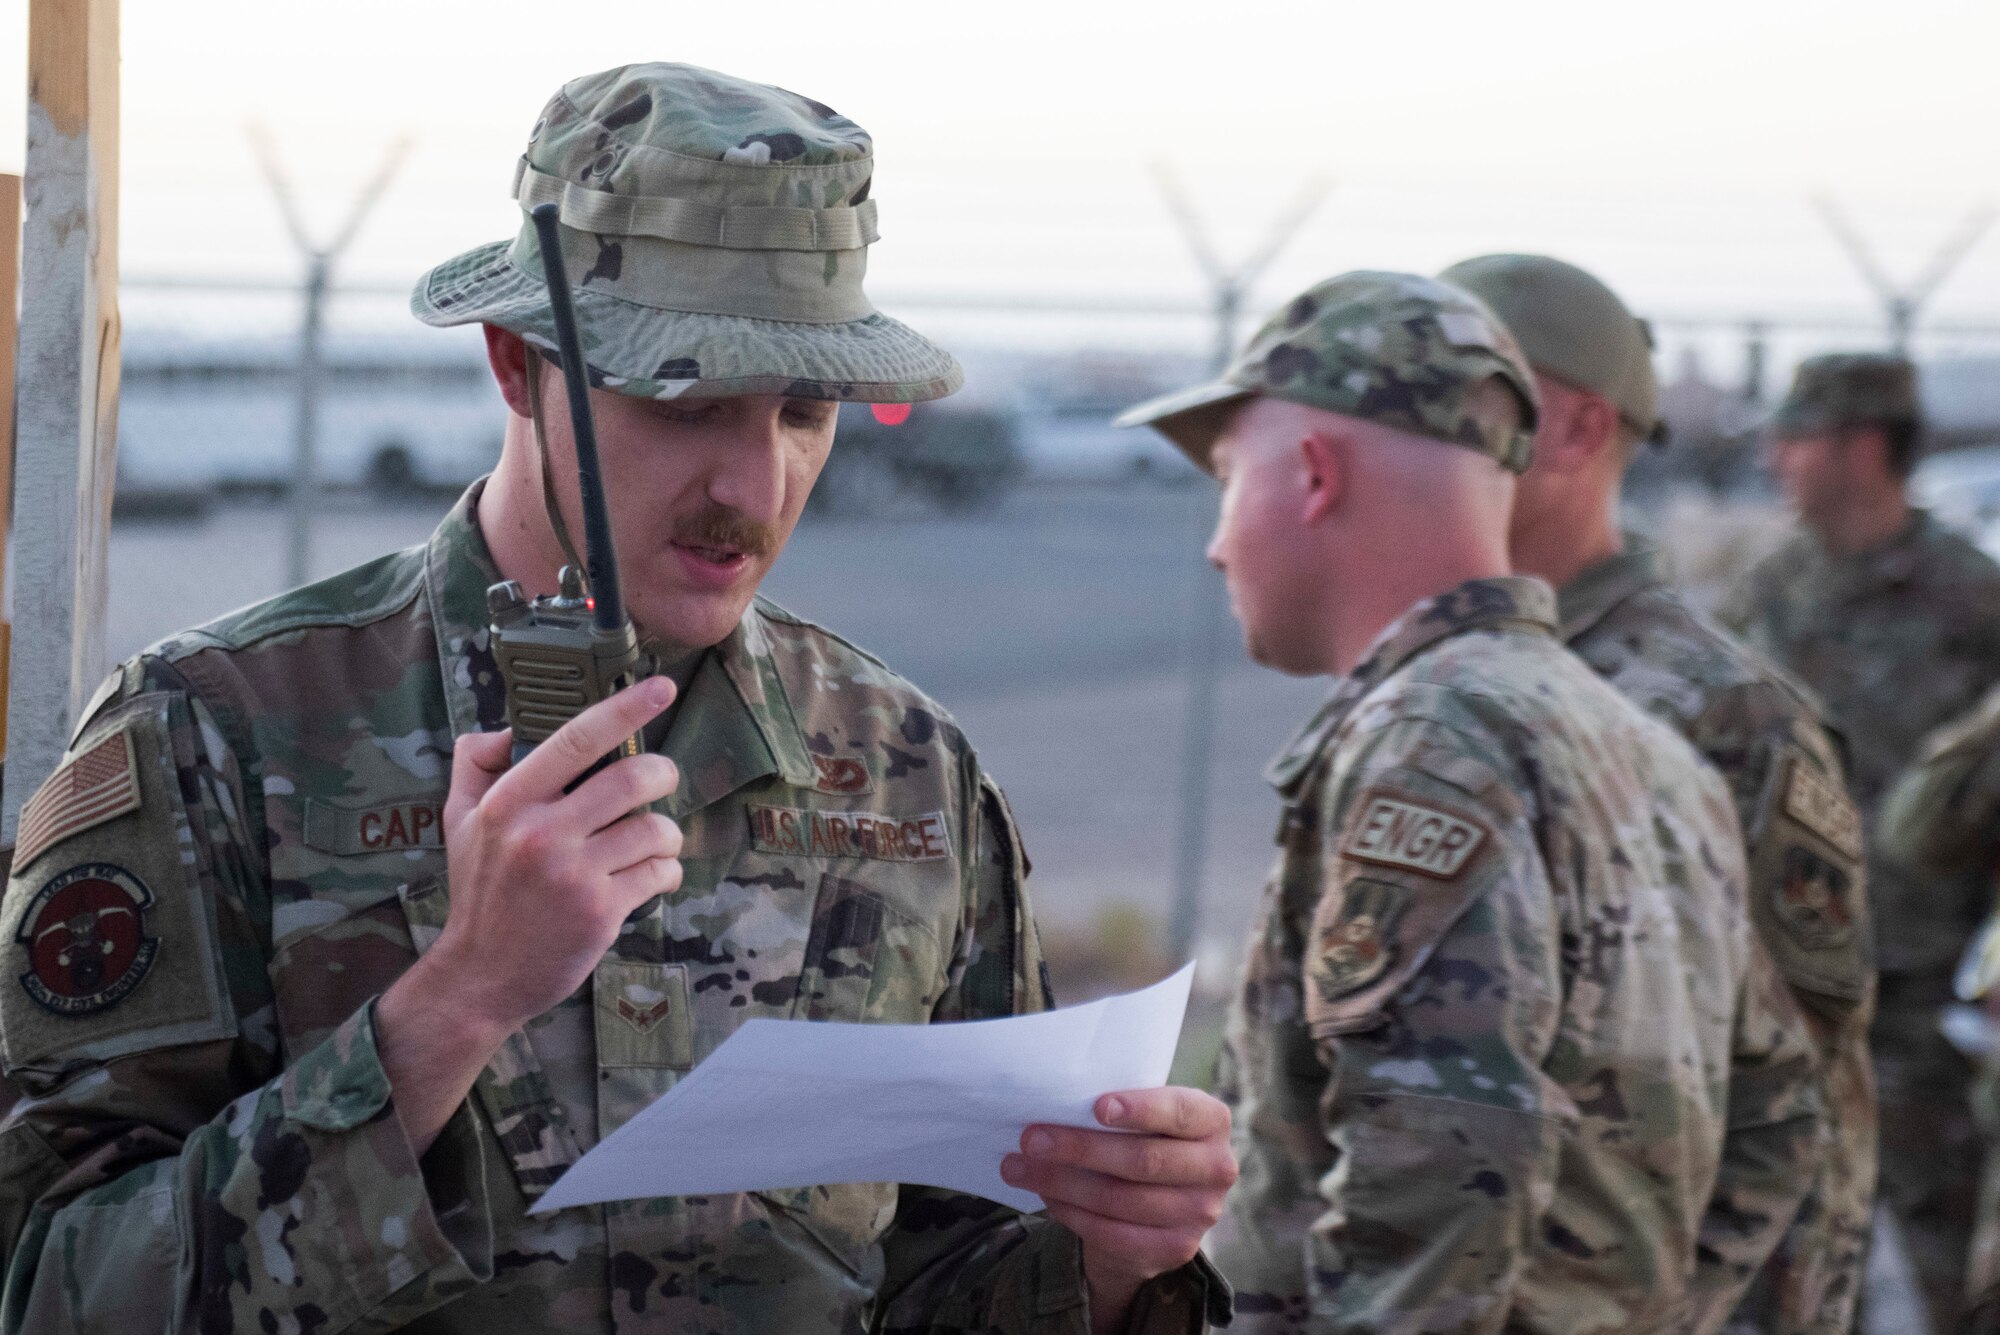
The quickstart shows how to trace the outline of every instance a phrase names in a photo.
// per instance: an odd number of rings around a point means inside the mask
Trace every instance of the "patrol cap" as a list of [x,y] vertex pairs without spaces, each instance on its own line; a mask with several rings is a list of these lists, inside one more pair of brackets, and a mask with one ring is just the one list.
[[582,342],[594,385],[659,400],[688,395],[784,394],[818,399],[909,402],[940,398],[961,386],[963,373],[952,357],[906,326],[875,311],[862,290],[867,246],[878,236],[871,139],[861,127],[820,103],[785,90],[682,64],[629,65],[569,81],[547,104],[514,171],[512,194],[524,214],[516,237],[475,248],[422,276],[411,298],[416,317],[435,326],[494,323],[547,350],[556,346],[530,208],[556,202]]
[[1806,435],[1855,424],[1917,423],[1922,419],[1914,365],[1904,356],[1888,353],[1832,353],[1809,358],[1798,366],[1790,390],[1773,415],[1769,429],[1779,437]]
[[1659,386],[1653,363],[1650,331],[1609,287],[1583,269],[1552,257],[1523,254],[1496,254],[1465,260],[1444,270],[1439,276],[1479,296],[1509,327],[1535,369],[1576,388],[1601,396],[1615,406],[1624,423],[1642,437],[1660,439],[1663,425],[1659,413]]
[[[1237,405],[1253,396],[1264,395],[1369,421],[1478,450],[1518,473],[1528,465],[1539,404],[1531,371],[1512,335],[1480,300],[1455,285],[1413,274],[1358,270],[1325,280],[1292,300],[1263,326],[1216,381],[1135,406],[1115,419],[1115,426],[1151,425],[1210,473],[1209,451]],[[1519,418],[1488,386],[1497,377],[1519,402]]]

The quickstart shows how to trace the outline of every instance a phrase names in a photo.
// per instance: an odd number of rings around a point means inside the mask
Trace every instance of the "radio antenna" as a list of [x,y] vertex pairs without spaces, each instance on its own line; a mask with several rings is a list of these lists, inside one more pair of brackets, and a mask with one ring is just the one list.
[[555,203],[543,203],[530,210],[536,228],[566,388],[576,454],[585,538],[585,558],[595,626],[604,631],[622,631],[626,621],[619,584],[611,528],[604,495],[588,394],[589,387],[558,230],[559,210]]

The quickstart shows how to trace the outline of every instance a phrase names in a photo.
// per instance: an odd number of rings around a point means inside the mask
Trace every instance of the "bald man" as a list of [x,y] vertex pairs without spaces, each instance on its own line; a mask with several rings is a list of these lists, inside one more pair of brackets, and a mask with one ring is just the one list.
[[1834,1142],[1818,1166],[1813,1192],[1760,1270],[1753,1259],[1768,1252],[1769,1224],[1755,1200],[1719,1200],[1712,1208],[1701,1285],[1707,1310],[1735,1308],[1729,1329],[1783,1335],[1832,1335],[1852,1329],[1863,1276],[1876,1174],[1876,1104],[1867,1040],[1875,988],[1859,813],[1849,798],[1840,753],[1809,690],[1766,658],[1693,611],[1669,586],[1656,554],[1627,542],[1617,523],[1623,471],[1641,443],[1659,433],[1658,390],[1646,328],[1604,283],[1578,267],[1545,256],[1504,254],[1465,260],[1440,275],[1482,298],[1520,340],[1544,403],[1532,463],[1520,481],[1508,542],[1515,567],[1557,587],[1561,638],[1619,692],[1682,734],[1727,779],[1746,837],[1752,922],[1814,1032],[1822,1100],[1831,1114]]
[[1228,1034],[1220,1092],[1233,1107],[1242,1177],[1209,1247],[1238,1290],[1238,1321],[1253,1331],[1647,1331],[1690,1328],[1701,1225],[1732,1140],[1756,1139],[1786,1182],[1767,1182],[1766,1206],[1789,1217],[1808,1187],[1803,1161],[1823,1137],[1803,1021],[1750,941],[1740,837],[1725,785],[1677,736],[1632,706],[1560,647],[1549,586],[1510,574],[1506,542],[1517,473],[1528,463],[1538,401],[1532,373],[1505,327],[1475,297],[1435,279],[1359,272],[1320,283],[1271,320],[1218,382],[1134,410],[1223,484],[1211,558],[1223,570],[1252,655],[1284,672],[1335,677],[1334,695],[1276,763],[1271,776],[1285,800],[1281,848]]

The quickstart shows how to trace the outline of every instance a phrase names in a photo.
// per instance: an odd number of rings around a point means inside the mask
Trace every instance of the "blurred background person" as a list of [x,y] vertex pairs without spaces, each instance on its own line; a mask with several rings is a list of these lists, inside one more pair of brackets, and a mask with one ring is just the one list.
[[[1919,756],[1885,797],[1877,827],[1883,852],[1921,873],[1943,879],[1978,878],[1991,885],[2000,864],[2000,689],[1994,690],[1970,716],[1944,726],[1925,740]],[[2000,1330],[2000,1041],[1996,1041],[2000,1016],[2000,912],[1989,916],[1962,961],[1954,983],[1958,1000],[1983,1007],[1984,1016],[1966,1006],[1953,1009],[1948,1030],[1979,1066],[1973,1110],[1984,1142],[1977,1215],[1967,1269],[1963,1311],[1953,1329],[1963,1335],[1992,1335]]]
[[[1850,789],[1871,823],[1888,786],[1928,731],[1968,710],[2000,676],[2000,566],[1910,502],[1905,488],[1921,447],[1923,425],[1913,364],[1896,354],[1836,352],[1804,361],[1770,426],[1770,463],[1799,521],[1793,536],[1740,579],[1719,611],[1723,622],[1805,681],[1817,693],[1848,746]],[[1866,872],[1877,939],[1878,1007],[1872,1033],[1881,1120],[1879,1199],[1894,1217],[1935,1325],[1948,1324],[1958,1305],[1975,1208],[1977,1143],[1968,1102],[1972,1066],[1939,1030],[1955,964],[1985,912],[1990,891],[1983,876],[1931,877],[1874,848]]]

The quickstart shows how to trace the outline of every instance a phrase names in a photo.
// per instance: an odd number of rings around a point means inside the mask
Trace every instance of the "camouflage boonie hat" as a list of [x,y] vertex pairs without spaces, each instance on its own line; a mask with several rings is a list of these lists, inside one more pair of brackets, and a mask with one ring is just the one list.
[[1478,296],[1507,324],[1535,369],[1576,388],[1605,398],[1616,408],[1622,421],[1642,438],[1664,439],[1651,331],[1607,285],[1583,269],[1552,257],[1524,254],[1494,254],[1461,261],[1438,275]]
[[1921,421],[1915,366],[1904,356],[1887,353],[1832,353],[1810,358],[1798,365],[1791,388],[1773,415],[1769,430],[1778,437],[1810,435],[1848,425]]
[[[1479,299],[1448,283],[1407,273],[1357,271],[1323,281],[1296,298],[1263,326],[1217,381],[1138,405],[1117,417],[1116,426],[1152,425],[1208,472],[1211,447],[1238,404],[1263,394],[1476,449],[1517,473],[1528,467],[1538,406],[1533,376],[1515,338]],[[1497,377],[1518,401],[1518,419],[1507,396],[1488,390]]]
[[911,403],[946,396],[963,382],[953,357],[901,323],[875,312],[861,289],[867,247],[877,236],[871,139],[862,128],[819,103],[787,91],[686,65],[654,63],[628,66],[570,81],[548,103],[517,166],[513,194],[525,214],[516,238],[482,246],[434,268],[418,281],[411,303],[417,317],[437,327],[483,321],[505,327],[545,350],[556,347],[535,232],[525,212],[542,202],[557,202],[582,341],[594,385],[643,398],[778,394],[821,399]]

